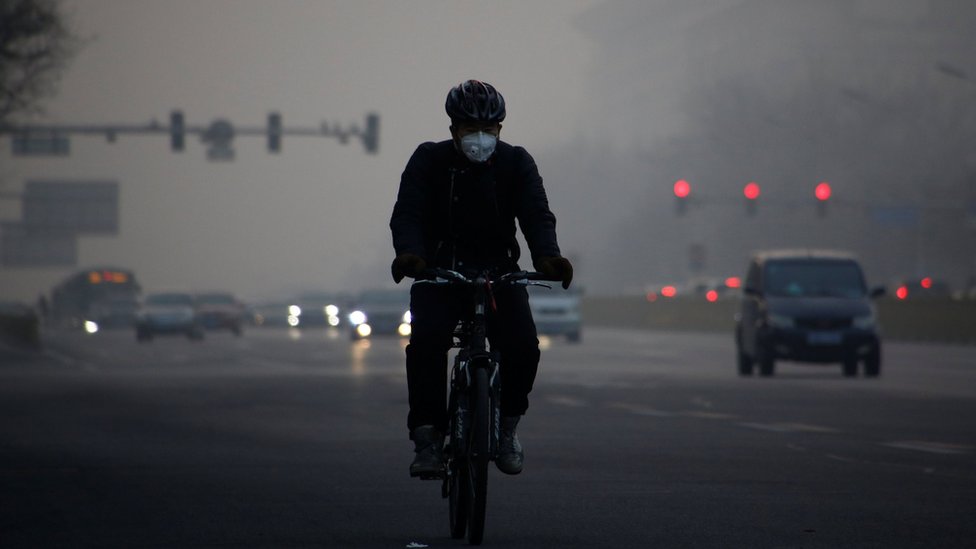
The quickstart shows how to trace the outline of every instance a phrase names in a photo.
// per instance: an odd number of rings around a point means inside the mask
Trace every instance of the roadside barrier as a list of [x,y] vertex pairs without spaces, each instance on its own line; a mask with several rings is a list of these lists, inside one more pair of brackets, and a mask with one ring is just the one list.
[[[739,304],[739,298],[724,298],[711,303],[702,297],[686,297],[660,298],[651,303],[641,296],[618,296],[608,297],[584,296],[582,303],[582,314],[585,324],[596,326],[639,328],[648,330],[726,332],[732,337]],[[883,298],[876,301],[878,318],[883,339],[892,340],[968,344],[976,344],[976,300],[935,299],[898,300],[893,298]]]

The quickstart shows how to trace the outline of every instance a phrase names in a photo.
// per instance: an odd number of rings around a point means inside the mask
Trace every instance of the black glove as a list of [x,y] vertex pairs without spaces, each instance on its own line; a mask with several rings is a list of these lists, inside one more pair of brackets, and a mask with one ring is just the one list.
[[427,267],[426,262],[422,257],[409,253],[402,253],[397,256],[392,263],[391,268],[392,277],[395,283],[399,283],[405,276],[414,278],[420,274]]
[[534,260],[534,265],[537,271],[542,273],[553,280],[561,281],[563,289],[568,289],[571,283],[573,276],[573,268],[569,260],[563,257],[539,257]]

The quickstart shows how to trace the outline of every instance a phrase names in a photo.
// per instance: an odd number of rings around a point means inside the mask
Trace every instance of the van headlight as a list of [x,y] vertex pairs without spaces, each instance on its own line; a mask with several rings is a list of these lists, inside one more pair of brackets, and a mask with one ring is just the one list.
[[770,326],[776,328],[793,328],[795,323],[793,318],[788,316],[776,314],[769,314],[767,317],[767,321]]

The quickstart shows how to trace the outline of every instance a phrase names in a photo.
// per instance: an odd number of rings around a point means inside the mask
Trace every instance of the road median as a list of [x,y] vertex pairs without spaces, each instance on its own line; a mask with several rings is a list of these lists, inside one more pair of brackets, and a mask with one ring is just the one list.
[[[732,336],[739,299],[727,298],[712,302],[696,297],[659,298],[652,303],[640,296],[586,296],[582,302],[582,312],[585,324],[596,326],[636,328],[649,330],[727,332]],[[890,340],[976,345],[976,300],[933,299],[903,300],[884,298],[877,301],[878,318],[884,338]]]

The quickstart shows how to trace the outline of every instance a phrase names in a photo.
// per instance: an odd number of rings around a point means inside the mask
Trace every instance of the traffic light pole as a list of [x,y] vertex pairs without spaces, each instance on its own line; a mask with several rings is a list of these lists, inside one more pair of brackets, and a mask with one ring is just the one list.
[[233,139],[237,136],[267,136],[269,152],[278,153],[281,149],[281,139],[284,135],[302,137],[335,137],[342,144],[347,144],[351,138],[359,138],[368,154],[377,154],[379,144],[379,114],[368,112],[362,126],[352,125],[344,127],[323,122],[319,127],[282,127],[280,113],[269,113],[267,127],[248,126],[236,127],[227,119],[215,119],[208,125],[185,125],[182,112],[177,110],[171,113],[169,125],[154,120],[146,124],[26,124],[22,125],[0,124],[0,134],[12,135],[14,155],[67,155],[66,135],[102,135],[109,142],[115,142],[120,134],[162,134],[171,136],[171,149],[175,152],[183,151],[185,135],[197,135],[208,146],[208,158],[212,160],[232,160],[234,156]]

